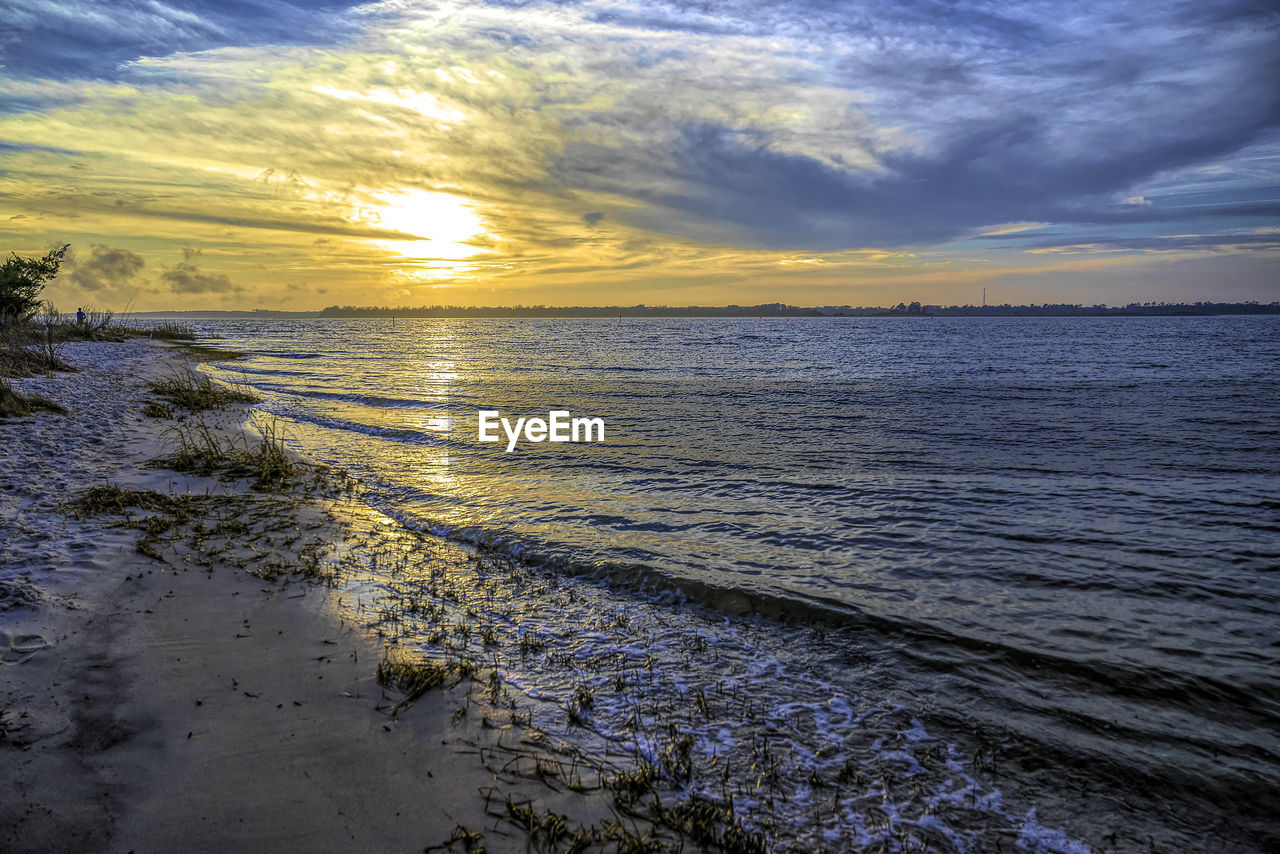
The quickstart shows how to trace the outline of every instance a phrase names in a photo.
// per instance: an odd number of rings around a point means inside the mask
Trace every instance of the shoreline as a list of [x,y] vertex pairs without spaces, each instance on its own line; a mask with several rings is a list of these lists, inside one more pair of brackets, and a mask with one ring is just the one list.
[[[66,418],[7,422],[15,459],[58,475],[52,489],[29,477],[3,509],[18,536],[4,547],[6,557],[44,542],[40,571],[26,574],[47,601],[0,612],[8,637],[48,639],[5,672],[2,751],[16,797],[0,807],[5,851],[314,851],[529,850],[529,846],[569,844],[592,850],[763,852],[806,849],[821,829],[773,826],[767,813],[794,788],[767,747],[761,756],[773,769],[752,781],[724,778],[724,798],[695,785],[691,736],[677,734],[694,698],[665,686],[675,672],[606,675],[587,659],[497,633],[474,612],[504,582],[515,604],[527,595],[582,612],[582,620],[621,637],[631,634],[627,612],[582,598],[583,590],[548,577],[544,585],[504,560],[411,530],[349,496],[256,493],[247,481],[184,474],[148,464],[173,450],[179,420],[143,417],[148,382],[172,372],[184,356],[157,343],[86,344],[67,353],[82,370],[23,385],[69,403]],[[603,740],[591,728],[607,692],[625,696],[637,703],[634,747]],[[527,694],[507,669],[517,654],[565,675],[554,696]],[[185,420],[234,443],[248,432],[243,405]],[[724,684],[697,706],[758,715],[748,695]],[[66,505],[105,485],[117,507],[79,513]],[[403,582],[389,597],[370,570],[380,565]],[[183,526],[164,519],[169,507],[191,507]],[[327,553],[320,573],[307,550],[317,543]],[[990,831],[1011,843],[1025,831],[1003,827]],[[884,732],[911,726],[890,714]],[[764,827],[743,826],[735,805]],[[417,637],[435,645],[424,659]]]
[[794,306],[777,303],[752,306],[593,306],[509,307],[493,306],[375,307],[331,306],[321,310],[153,310],[131,313],[132,317],[144,319],[166,318],[240,320],[319,319],[571,319],[717,319],[732,320],[794,318],[974,317],[1001,318],[1104,317],[1211,317],[1280,315],[1280,303],[1200,303],[1145,305],[1132,303],[1121,306],[1095,306],[1052,304],[923,306],[922,310],[910,311],[907,306]]
[[[249,497],[248,486],[143,466],[162,451],[168,422],[140,417],[146,382],[180,363],[182,355],[142,341],[68,348],[80,372],[25,383],[67,402],[66,417],[4,422],[16,470],[3,507],[6,609],[0,612],[6,643],[0,747],[12,796],[0,805],[1,846],[7,851],[417,850],[447,840],[455,825],[480,826],[487,820],[477,789],[490,780],[484,769],[459,752],[448,712],[449,692],[432,692],[393,718],[377,678],[378,639],[336,618],[324,585],[256,579],[225,556],[208,565],[172,567],[137,552],[135,531],[111,526],[112,516],[79,520],[59,514],[57,503],[102,483],[169,496]],[[297,525],[320,525],[320,540],[339,538],[335,525],[306,502],[291,512]],[[234,436],[245,412],[236,408],[216,415],[217,431]]]
[[[398,522],[340,488],[254,489],[251,479],[183,474],[150,464],[202,429],[233,444],[252,434],[243,404],[199,416],[147,418],[147,382],[213,350],[140,341],[78,345],[67,353],[83,370],[22,384],[68,405],[69,415],[0,422],[14,464],[0,511],[7,535],[0,548],[0,626],[5,633],[0,745],[17,798],[0,806],[0,848],[7,850],[472,850],[522,850],[580,842],[595,851],[642,843],[633,850],[844,850],[880,844],[978,850],[996,847],[1078,852],[1138,844],[1102,791],[1091,797],[1087,816],[1035,782],[1076,772],[1033,756],[1035,775],[1006,773],[1005,745],[955,734],[926,706],[837,693],[826,683],[796,684],[780,710],[753,703],[750,685],[765,672],[811,680],[815,672],[785,648],[800,635],[746,605],[733,618],[676,602],[653,603],[528,567],[492,551],[444,540]],[[65,505],[108,483],[109,500],[77,517]],[[692,673],[698,659],[715,662],[710,682]],[[857,643],[836,653],[857,659]]]

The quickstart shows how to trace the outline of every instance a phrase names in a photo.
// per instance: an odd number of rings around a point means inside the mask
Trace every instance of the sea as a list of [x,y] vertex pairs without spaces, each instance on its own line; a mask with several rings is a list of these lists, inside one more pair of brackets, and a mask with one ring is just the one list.
[[[1280,317],[833,318],[492,319],[326,318],[196,321],[200,332],[247,356],[204,366],[218,379],[251,387],[292,448],[355,476],[370,507],[430,542],[502,558],[514,577],[477,579],[468,612],[501,634],[506,678],[545,706],[542,723],[565,739],[633,744],[709,797],[731,793],[744,814],[767,815],[767,831],[797,848],[913,850],[921,841],[948,850],[1199,850],[1280,850]],[[479,441],[481,410],[515,421],[559,411],[603,421],[603,441],[585,442]],[[369,563],[361,596],[393,595],[397,582]],[[576,685],[594,692],[570,727],[561,713]],[[429,651],[430,619],[406,628],[401,643]],[[673,764],[670,735],[684,753]]]

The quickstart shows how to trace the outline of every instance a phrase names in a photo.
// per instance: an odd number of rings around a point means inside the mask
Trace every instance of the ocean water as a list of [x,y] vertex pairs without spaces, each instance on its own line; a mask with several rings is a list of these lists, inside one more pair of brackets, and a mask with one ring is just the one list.
[[[922,827],[955,848],[981,846],[942,806],[998,815],[1021,846],[1039,850],[1130,849],[1149,843],[1179,849],[1267,850],[1280,835],[1280,409],[1280,318],[552,319],[205,321],[200,326],[249,358],[210,366],[216,377],[253,386],[299,451],[355,473],[376,509],[442,543],[477,544],[580,594],[538,603],[529,588],[487,583],[489,618],[518,635],[536,633],[573,655],[667,674],[655,693],[754,698],[753,720],[688,725],[709,757],[746,750],[759,761],[758,732],[784,740],[795,831],[836,847],[893,838],[855,803],[875,799],[887,825]],[[477,410],[524,418],[559,410],[604,419],[604,443],[479,443]],[[514,682],[549,701],[585,676],[521,656],[508,662]],[[885,768],[917,782],[919,804],[895,807]],[[627,709],[595,706],[594,733],[619,738]],[[825,785],[796,782],[813,769],[849,784],[850,805]],[[840,828],[807,816],[821,789]],[[853,783],[852,766],[871,770]]]

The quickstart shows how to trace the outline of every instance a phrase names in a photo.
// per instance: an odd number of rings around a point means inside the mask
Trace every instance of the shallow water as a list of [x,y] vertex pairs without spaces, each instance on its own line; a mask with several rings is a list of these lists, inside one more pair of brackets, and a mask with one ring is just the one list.
[[[212,369],[221,377],[254,385],[300,450],[358,474],[380,511],[447,539],[485,544],[545,573],[601,581],[594,613],[632,610],[660,642],[643,653],[690,672],[676,692],[715,682],[718,668],[740,675],[770,708],[812,719],[791,739],[818,761],[825,743],[850,743],[849,727],[871,708],[897,715],[896,734],[945,734],[948,744],[998,745],[1004,798],[1042,807],[1069,833],[1103,846],[1149,837],[1180,848],[1224,839],[1240,849],[1275,844],[1280,727],[1280,321],[1274,318],[785,319],[735,320],[350,320],[220,321],[201,325],[250,357]],[[476,437],[478,409],[539,418],[554,408],[605,419],[605,443],[484,445]],[[583,624],[531,606],[510,628],[559,636]],[[525,687],[550,696],[558,686],[546,668],[526,668]],[[588,654],[625,647],[626,638],[604,632]],[[716,621],[750,609],[764,619]],[[704,636],[693,652],[673,641]]]

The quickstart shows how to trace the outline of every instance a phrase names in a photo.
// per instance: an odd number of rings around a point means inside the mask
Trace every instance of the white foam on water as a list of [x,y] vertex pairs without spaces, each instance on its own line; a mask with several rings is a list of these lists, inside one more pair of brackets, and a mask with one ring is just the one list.
[[[442,653],[423,639],[463,618],[492,630],[503,640],[495,647],[485,647],[473,631],[467,643],[478,661],[497,664],[507,682],[529,696],[532,725],[599,756],[630,752],[665,772],[674,790],[720,802],[731,797],[746,828],[768,833],[786,847],[837,843],[866,847],[943,839],[958,850],[978,849],[997,834],[1007,838],[1032,826],[1004,810],[1001,791],[985,783],[957,747],[929,733],[920,709],[850,693],[804,666],[805,629],[754,619],[730,620],[689,607],[674,608],[543,569],[528,569],[499,558],[490,566],[461,547],[423,538],[421,548],[403,549],[400,560],[355,558],[362,568],[348,584],[364,614],[375,614],[393,602],[424,598],[448,611],[449,617],[423,620],[404,613],[398,643],[428,656]],[[591,696],[590,706],[578,710],[585,727],[570,726],[565,711],[580,688]],[[426,579],[447,579],[448,595],[434,598]],[[521,639],[535,639],[536,655],[519,654]],[[1057,839],[1034,828],[1027,831],[1041,845]]]

